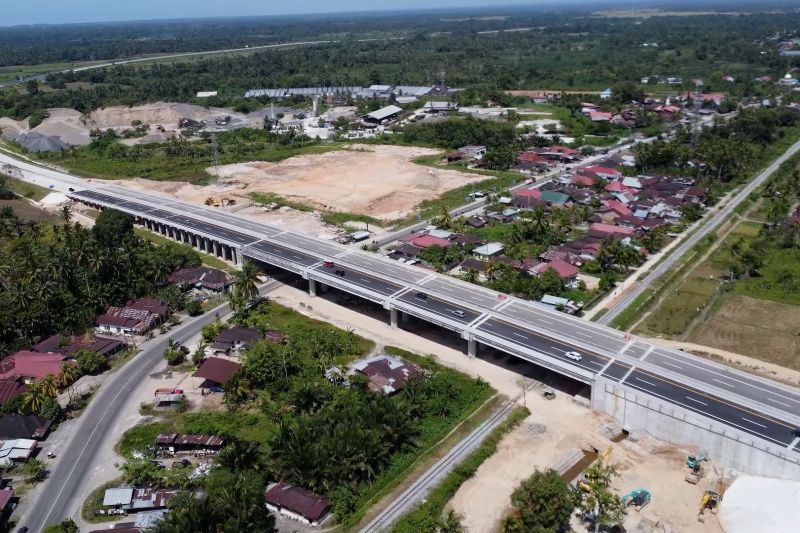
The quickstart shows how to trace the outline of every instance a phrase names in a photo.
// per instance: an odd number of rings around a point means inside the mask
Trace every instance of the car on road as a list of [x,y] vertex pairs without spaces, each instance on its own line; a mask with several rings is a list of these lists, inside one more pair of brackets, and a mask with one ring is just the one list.
[[582,356],[579,352],[575,351],[569,351],[565,353],[566,357],[574,361],[580,361],[582,360]]
[[415,296],[416,299],[423,300],[427,300],[427,294],[423,292],[417,292]]
[[343,270],[336,270],[335,273],[337,276],[344,277],[345,275],[345,271]]
[[324,261],[323,264],[324,267],[329,268],[333,268],[335,265],[336,264],[332,261]]
[[800,428],[797,428],[792,431],[792,435],[797,438],[800,438]]
[[453,309],[455,310],[450,310],[451,314],[459,318],[463,318],[465,315],[464,311],[459,309]]

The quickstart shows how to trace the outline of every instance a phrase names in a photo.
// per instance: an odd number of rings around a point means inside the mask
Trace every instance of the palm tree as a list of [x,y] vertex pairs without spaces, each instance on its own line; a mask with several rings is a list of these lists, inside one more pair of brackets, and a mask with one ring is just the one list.
[[42,391],[41,387],[37,382],[33,382],[29,387],[28,391],[22,398],[22,404],[24,408],[28,409],[37,415],[40,411],[46,398]]
[[236,281],[235,290],[239,296],[246,301],[250,301],[258,295],[259,271],[256,265],[251,262],[246,262],[241,269],[235,273],[234,277]]
[[71,204],[65,204],[61,209],[59,213],[59,217],[64,224],[69,227],[71,216]]
[[467,282],[474,284],[477,284],[478,280],[478,272],[476,269],[468,268],[462,273],[462,279]]
[[38,381],[39,386],[43,395],[47,397],[55,397],[58,393],[58,383],[56,377],[52,374],[48,374]]
[[62,388],[65,388],[73,383],[77,379],[78,375],[77,365],[74,363],[66,363],[62,365],[62,366],[56,379],[57,384]]
[[435,225],[444,229],[448,229],[452,226],[453,220],[451,215],[446,205],[442,205],[440,209],[439,215],[432,221]]

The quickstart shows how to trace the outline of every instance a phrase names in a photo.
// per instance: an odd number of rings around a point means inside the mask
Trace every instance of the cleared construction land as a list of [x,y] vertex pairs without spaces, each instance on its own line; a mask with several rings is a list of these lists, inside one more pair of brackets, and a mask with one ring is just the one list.
[[[354,145],[326,153],[295,156],[276,163],[262,161],[218,166],[219,183],[205,186],[186,182],[144,180],[140,179],[120,181],[120,185],[164,193],[189,202],[203,204],[210,198],[217,200],[234,199],[237,213],[313,235],[334,236],[342,230],[323,221],[323,215],[333,213],[352,214],[355,221],[360,214],[389,224],[413,214],[420,203],[438,197],[447,191],[489,179],[487,176],[424,166],[414,163],[415,158],[435,155],[442,152],[426,148],[376,145]],[[285,207],[272,211],[250,206],[252,193],[275,195],[296,208]],[[371,224],[370,229],[380,235],[381,229]]]
[[436,169],[414,164],[412,160],[419,157],[434,155],[441,152],[433,149],[377,145],[352,147],[345,150],[293,157],[279,162],[252,162],[220,166],[218,171],[221,178],[232,179],[245,186],[242,192],[270,192],[317,209],[356,213],[391,221],[406,217],[424,200],[434,198],[449,190],[484,180],[484,177],[452,170]]

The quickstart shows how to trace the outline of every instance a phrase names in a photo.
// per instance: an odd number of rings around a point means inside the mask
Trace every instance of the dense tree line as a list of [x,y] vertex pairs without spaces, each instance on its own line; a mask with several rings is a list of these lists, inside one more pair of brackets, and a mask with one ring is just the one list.
[[[49,107],[70,107],[86,112],[101,106],[160,100],[193,101],[197,90],[219,89],[220,97],[202,103],[215,105],[240,103],[244,91],[251,88],[319,85],[434,84],[443,80],[451,86],[478,88],[483,96],[506,89],[542,88],[555,89],[601,89],[622,82],[636,82],[650,75],[683,76],[687,81],[692,75],[706,78],[706,90],[728,90],[738,95],[763,92],[752,78],[763,73],[780,76],[797,61],[777,55],[773,41],[759,42],[789,26],[800,14],[729,16],[652,17],[643,20],[587,17],[579,12],[518,13],[507,19],[456,22],[443,17],[373,17],[344,25],[334,19],[311,25],[287,23],[271,35],[267,29],[262,38],[269,42],[318,37],[344,38],[343,42],[265,51],[250,54],[144,66],[127,65],[51,76],[48,81],[57,91],[5,91],[0,99],[0,115],[22,117]],[[199,26],[188,25],[183,33],[178,28],[166,39],[159,39],[159,27],[149,31],[141,26],[128,31],[117,26],[109,39],[66,42],[64,35],[82,31],[76,27],[44,33],[32,32],[42,42],[35,47],[51,59],[63,54],[68,61],[87,53],[75,49],[91,48],[101,55],[104,46],[113,47],[114,55],[129,47],[128,53],[197,49],[199,39],[218,45],[246,41],[258,31],[259,21],[250,21],[240,28],[231,21],[218,24],[219,41]],[[8,30],[0,35],[0,48],[12,50],[20,49],[18,30]],[[405,37],[401,40],[359,42],[350,38],[362,34]],[[527,25],[536,30],[498,33],[477,33]],[[732,74],[739,80],[732,85],[721,81],[723,75]],[[91,87],[68,85],[77,81],[92,83]],[[658,47],[642,48],[644,42],[658,42]],[[147,39],[132,39],[137,32]],[[0,54],[4,59],[15,54]]]
[[786,135],[789,128],[796,126],[800,121],[798,114],[785,108],[769,109],[743,109],[731,120],[718,119],[711,127],[702,129],[699,133],[685,129],[679,129],[674,139],[658,141],[651,143],[638,143],[633,147],[637,158],[637,170],[647,173],[663,172],[668,174],[692,176],[716,194],[729,188],[730,184],[741,181],[766,161],[770,153],[768,148]]
[[179,246],[169,244],[156,248],[153,244],[134,235],[132,218],[113,210],[102,212],[91,230],[69,222],[67,209],[63,214],[62,222],[49,226],[21,220],[11,208],[3,208],[0,215],[0,354],[28,346],[53,333],[80,333],[90,326],[95,316],[109,306],[123,303],[128,299],[154,293],[175,268],[200,264],[198,255]]

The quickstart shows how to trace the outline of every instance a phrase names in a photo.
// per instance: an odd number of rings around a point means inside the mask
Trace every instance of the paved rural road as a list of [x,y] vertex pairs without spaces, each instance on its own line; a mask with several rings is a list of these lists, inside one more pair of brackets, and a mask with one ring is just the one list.
[[[169,337],[182,344],[198,333],[202,327],[215,319],[215,312],[222,316],[230,311],[229,304],[224,304],[198,317],[190,318],[169,333],[142,344],[143,350],[106,381],[81,416],[80,424],[74,436],[65,448],[58,451],[55,468],[50,472],[49,478],[36,501],[30,506],[28,514],[19,521],[20,526],[27,526],[30,532],[37,532],[74,514],[81,506],[85,497],[92,488],[81,490],[91,472],[95,471],[100,446],[113,425],[115,414],[122,411],[123,407],[140,382],[160,363]],[[272,281],[261,287],[262,295],[278,286],[278,282]],[[117,439],[122,435],[115,435],[113,441]]]
[[483,423],[455,446],[441,459],[421,476],[366,526],[359,533],[377,533],[389,530],[390,526],[404,514],[420,503],[435,486],[483,442],[499,424],[503,422],[517,403],[513,400],[506,402]]
[[688,238],[678,247],[648,275],[640,280],[637,285],[614,304],[596,323],[607,325],[668,270],[695,245],[716,229],[733,213],[735,208],[760,186],[787,160],[800,150],[800,141],[798,141],[745,186],[729,203],[710,218],[692,235]]

